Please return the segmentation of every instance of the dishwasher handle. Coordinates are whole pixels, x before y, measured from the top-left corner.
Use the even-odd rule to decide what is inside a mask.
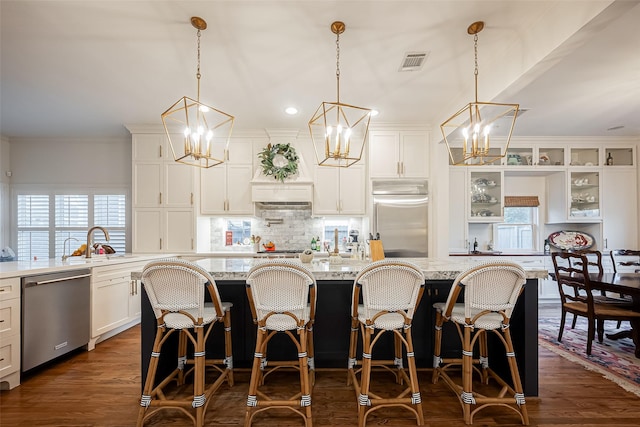
[[[54,279],[38,281],[30,282],[26,282],[24,285],[25,288],[29,287],[42,285],[56,283],[61,282],[78,279],[89,277],[91,276],[90,272],[89,274],[84,274],[73,276],[68,276]]]

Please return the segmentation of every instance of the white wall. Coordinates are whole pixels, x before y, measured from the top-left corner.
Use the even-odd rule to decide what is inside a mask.
[[[121,139],[11,139],[11,151],[12,185],[36,184],[63,185],[94,187],[131,187],[131,139],[126,137]]]
[[[5,138],[0,138],[0,249],[10,245],[10,214],[11,210],[10,187],[11,180],[10,173],[10,148],[9,141]]]

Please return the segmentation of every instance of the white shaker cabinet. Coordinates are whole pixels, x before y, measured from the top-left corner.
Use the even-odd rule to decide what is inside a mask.
[[[194,195],[196,167],[175,162],[165,134],[134,134],[132,140],[133,169],[132,174],[133,187],[132,230],[133,241],[132,248],[133,252],[192,252],[196,249],[194,243],[195,229],[195,204]]]
[[[449,174],[449,249],[450,253],[467,253],[469,249],[466,201],[467,176],[466,169],[461,167],[451,167]]]
[[[21,337],[21,318],[20,314],[21,310],[21,288],[20,277],[12,277],[8,278],[0,279],[0,389],[12,389],[20,384]]]
[[[602,172],[602,205],[603,228],[604,248],[608,251],[614,249],[633,249],[638,248],[638,213],[637,209],[638,195],[636,167],[605,166]]]
[[[228,214],[253,215],[254,211],[251,195],[251,181],[253,177],[253,152],[251,140],[231,140],[227,155],[227,160],[224,164],[209,168],[200,170],[200,213],[205,215],[212,214]]]
[[[347,168],[339,168],[316,166],[315,175],[313,210],[315,215],[364,215],[366,211],[366,205],[365,170],[363,166],[359,165],[354,165]]]
[[[110,332],[120,332],[119,328],[131,326],[140,321],[141,309],[140,283],[131,279],[131,272],[142,270],[146,262],[133,262],[117,265],[96,267],[92,268],[91,285],[91,337],[88,347],[89,351],[93,349],[98,341],[112,335]]]
[[[428,158],[429,140],[428,131],[371,131],[369,138],[369,152],[370,178],[427,178],[429,174]]]

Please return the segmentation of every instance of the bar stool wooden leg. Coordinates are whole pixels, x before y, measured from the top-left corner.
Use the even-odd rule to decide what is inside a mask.
[[[356,356],[359,328],[359,322],[357,318],[352,320],[351,324],[350,337],[349,351],[348,360],[348,364],[347,385],[357,384],[357,380],[355,376],[357,367],[357,360]],[[356,398],[359,394],[359,387],[356,387]]]
[[[409,376],[411,384],[412,399],[412,403],[415,407],[414,411],[416,415],[418,425],[424,425],[424,418],[421,400],[421,396],[419,387],[417,370],[416,366],[415,357],[413,346],[412,335],[409,328],[405,328],[405,335],[407,350],[407,361],[410,375]]]
[[[227,381],[230,387],[234,386],[233,364],[232,347],[231,322],[231,318],[229,309],[225,312],[224,321],[225,353],[225,358],[224,363],[228,372],[227,373]]]
[[[519,411],[524,425],[528,425],[529,421],[525,398],[519,372],[509,328],[505,328],[503,332],[507,354],[507,358],[511,373],[515,392],[515,399],[520,411]]]
[[[139,412],[137,420],[137,427],[141,427],[144,421],[144,417],[150,403],[160,354],[160,350],[162,343],[162,339],[166,328],[158,326],[154,343],[146,379],[141,398]]]
[[[462,367],[462,392],[460,397],[463,405],[464,420],[466,424],[471,424],[471,405],[475,405],[476,401],[473,395],[472,385],[473,363],[473,348],[471,342],[471,336],[472,328],[469,326],[465,326],[463,333]]]
[[[441,353],[442,328],[443,324],[443,317],[441,312],[438,309],[436,312],[435,331],[434,346],[433,369],[432,378],[432,383],[435,384],[438,382],[440,371],[440,367],[442,362]]]
[[[262,377],[262,368],[261,368],[263,357],[263,351],[265,347],[265,338],[268,332],[263,328],[258,327],[255,350],[248,395],[247,402],[247,407],[245,419],[245,427],[250,427],[258,402],[258,385],[260,384]]]
[[[371,340],[374,330],[372,326],[365,326],[363,329],[362,364],[360,382],[360,393],[358,397],[358,427],[364,427],[366,423],[367,408],[371,405],[369,394],[370,381],[372,365],[372,351]]]

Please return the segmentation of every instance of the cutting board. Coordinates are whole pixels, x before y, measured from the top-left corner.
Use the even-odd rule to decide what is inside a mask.
[[[384,253],[382,242],[381,240],[370,240],[369,244],[370,244],[371,261],[377,261],[382,260],[385,258]]]

